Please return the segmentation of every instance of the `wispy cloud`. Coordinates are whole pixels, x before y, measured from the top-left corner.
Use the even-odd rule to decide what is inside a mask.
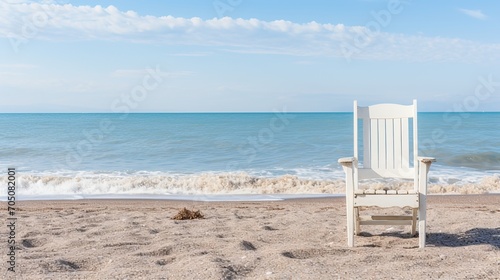
[[[140,77],[144,76],[147,73],[145,69],[120,69],[113,71],[111,74],[111,76],[119,78],[123,78]]]
[[[11,5],[0,1],[0,37],[5,37],[21,42],[32,40],[113,40],[149,44],[204,46],[216,47],[220,50],[242,53],[265,54],[278,54],[298,56],[318,56],[345,57],[345,46],[354,44],[361,39],[367,43],[351,58],[380,60],[441,61],[466,61],[470,62],[500,60],[500,44],[490,44],[452,38],[430,37],[378,32],[374,34],[370,29],[364,26],[346,26],[342,24],[319,23],[315,22],[299,23],[284,20],[266,21],[253,18],[247,19],[225,17],[205,20],[197,17],[187,18],[168,16],[142,16],[133,11],[121,11],[114,7],[61,5],[53,4],[27,3]],[[475,11],[474,16],[484,16],[481,12]],[[116,75],[123,75],[127,72],[123,72]]]
[[[190,52],[188,53],[174,53],[170,54],[171,56],[188,57],[201,57],[208,56],[212,53],[206,52]]]
[[[5,69],[21,69],[25,70],[28,69],[32,69],[37,68],[37,65],[29,64],[0,64],[0,68]]]
[[[144,75],[148,73],[146,69],[119,69],[112,72],[111,75],[112,76],[116,78],[139,78],[144,77]],[[163,72],[157,74],[164,78],[169,78],[183,76],[187,76],[193,74],[193,72],[189,71],[161,71]]]
[[[461,9],[460,9],[459,10],[460,12],[474,18],[478,19],[483,20],[487,19],[487,16],[480,10]]]

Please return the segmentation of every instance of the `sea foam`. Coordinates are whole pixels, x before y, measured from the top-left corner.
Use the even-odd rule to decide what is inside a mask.
[[[26,196],[63,196],[72,197],[80,195],[86,196],[93,195],[134,195],[138,197],[146,195],[238,195],[255,194],[259,195],[276,194],[292,194],[296,195],[317,194],[345,194],[345,183],[343,179],[323,180],[306,179],[291,175],[286,175],[274,177],[259,177],[244,172],[224,173],[176,174],[164,174],[156,172],[150,174],[143,172],[126,174],[81,172],[77,174],[23,174],[17,177],[17,194],[19,198]],[[472,194],[495,193],[500,191],[500,175],[486,176],[477,182],[459,181],[453,181],[448,183],[444,180],[432,179],[428,188],[430,194]],[[387,180],[366,180],[361,183],[362,188],[381,189],[412,189],[413,181]],[[8,179],[4,175],[0,179],[0,184],[6,185]]]

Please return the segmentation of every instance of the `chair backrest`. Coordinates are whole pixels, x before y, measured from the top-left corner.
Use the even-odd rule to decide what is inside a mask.
[[[354,157],[359,160],[358,148],[362,146],[363,158],[363,165],[358,170],[356,175],[359,179],[378,178],[400,178],[413,179],[417,180],[417,173],[414,168],[418,168],[417,161],[418,152],[417,117],[417,103],[414,99],[412,105],[384,104],[380,104],[366,107],[359,107],[354,100]],[[361,143],[358,143],[358,126],[362,126]]]

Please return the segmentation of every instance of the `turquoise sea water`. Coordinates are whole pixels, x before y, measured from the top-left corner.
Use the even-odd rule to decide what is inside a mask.
[[[0,114],[0,165],[3,170],[14,166],[18,174],[19,195],[96,194],[123,194],[132,193],[165,194],[316,193],[343,193],[343,175],[337,161],[338,157],[352,156],[352,113],[295,113],[264,113],[106,114]],[[474,193],[500,190],[500,113],[419,113],[419,155],[434,156],[439,161],[431,167],[430,180],[437,192],[457,191],[461,189]]]

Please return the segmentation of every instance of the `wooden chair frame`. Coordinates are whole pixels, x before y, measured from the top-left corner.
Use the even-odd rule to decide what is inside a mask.
[[[359,107],[356,100],[354,103],[354,157],[342,158],[338,160],[346,174],[347,239],[349,248],[354,246],[354,234],[359,235],[361,225],[411,225],[411,234],[416,235],[416,226],[418,220],[419,248],[425,247],[426,217],[427,175],[431,164],[436,159],[429,157],[418,157],[417,101],[415,99],[412,105],[386,104],[381,104],[364,107]],[[413,190],[367,190],[359,187],[359,180],[371,178],[390,178],[413,179],[414,185]],[[360,216],[360,207],[409,207],[413,210],[411,216]],[[363,158],[363,167],[358,166],[358,123],[362,119],[363,132],[362,136]],[[413,146],[413,165],[411,165],[411,146]],[[413,125],[413,137],[411,137],[410,126]]]

